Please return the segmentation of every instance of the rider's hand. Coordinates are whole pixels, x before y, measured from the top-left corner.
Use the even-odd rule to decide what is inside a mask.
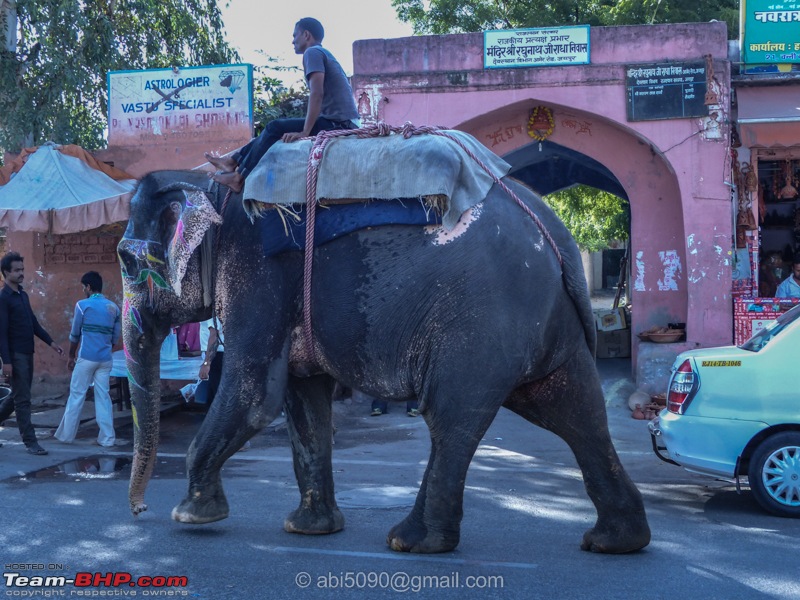
[[[302,132],[290,132],[285,134],[281,137],[282,141],[286,143],[290,143],[305,137],[309,137],[309,134]]]

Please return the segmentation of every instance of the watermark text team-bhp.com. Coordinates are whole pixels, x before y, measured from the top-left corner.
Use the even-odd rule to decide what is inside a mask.
[[[108,596],[188,596],[188,577],[167,575],[135,576],[128,572],[78,572],[71,576],[61,575],[39,575],[30,573],[40,570],[67,570],[61,565],[29,564],[5,564],[6,570],[2,575],[6,588],[4,597],[55,597],[78,596],[95,597]]]

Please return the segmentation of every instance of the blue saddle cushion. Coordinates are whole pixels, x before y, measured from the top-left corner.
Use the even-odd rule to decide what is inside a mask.
[[[437,211],[425,207],[419,199],[399,199],[397,200],[377,200],[345,204],[336,204],[325,207],[317,206],[314,239],[316,247],[342,236],[364,228],[386,225],[441,225],[441,216]],[[269,257],[288,251],[304,249],[306,232],[306,206],[302,207],[297,213],[301,217],[300,222],[286,216],[283,220],[275,209],[269,211],[257,222],[261,228],[262,243],[265,256]]]

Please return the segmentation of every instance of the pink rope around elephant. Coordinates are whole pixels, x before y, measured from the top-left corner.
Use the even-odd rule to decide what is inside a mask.
[[[319,132],[314,139],[309,157],[307,172],[306,229],[303,283],[303,329],[304,341],[311,360],[316,360],[311,323],[311,283],[313,259],[317,185],[319,169],[326,146],[331,140],[339,137],[352,136],[360,138],[380,137],[395,134],[401,134],[407,139],[414,135],[430,134],[444,137],[454,142],[488,174],[497,185],[511,197],[534,222],[555,253],[560,265],[563,265],[562,257],[556,244],[549,232],[536,214],[472,152],[458,139],[439,127],[426,126],[414,127],[409,121],[401,127],[392,127],[382,121],[374,125],[352,130],[328,130]]]

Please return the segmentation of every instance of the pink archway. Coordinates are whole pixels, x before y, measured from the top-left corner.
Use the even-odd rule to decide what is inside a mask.
[[[631,204],[632,287],[632,305],[649,307],[647,311],[633,311],[633,330],[637,331],[668,322],[685,322],[690,330],[694,325],[688,318],[688,284],[683,268],[686,263],[686,252],[682,202],[678,181],[668,162],[634,131],[597,115],[567,107],[546,103],[552,111],[556,126],[548,141],[573,150],[602,164],[616,178]],[[455,126],[483,141],[491,139],[490,148],[512,163],[512,175],[531,162],[528,157],[536,154],[539,143],[528,135],[526,125],[531,108],[540,103],[536,100],[525,100],[473,118]],[[647,265],[661,266],[648,269]]]

